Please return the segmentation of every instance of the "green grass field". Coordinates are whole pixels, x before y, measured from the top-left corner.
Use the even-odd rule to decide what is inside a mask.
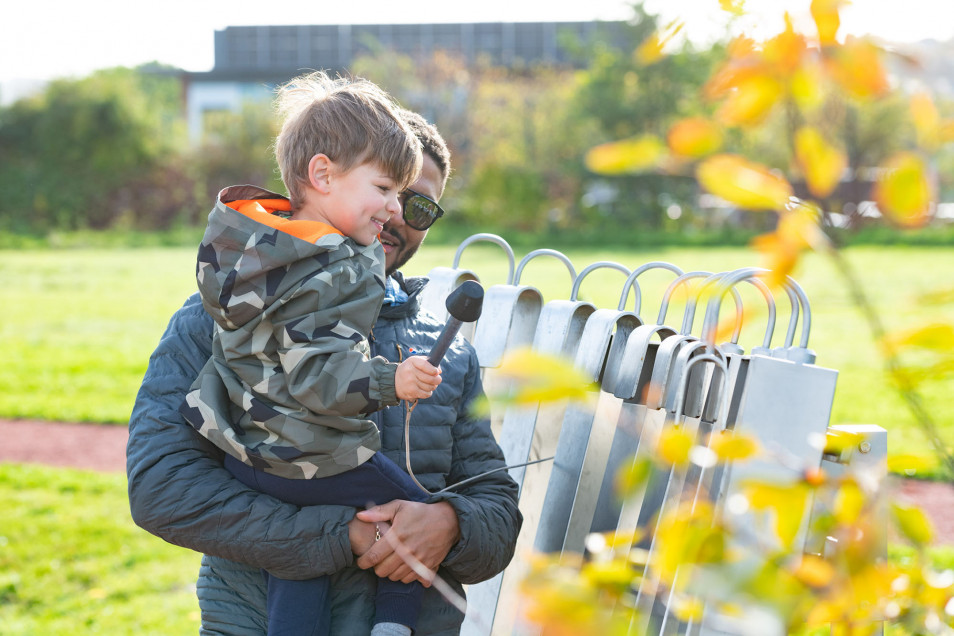
[[[125,423],[148,358],[173,311],[194,288],[192,248],[121,249],[0,252],[0,302],[7,312],[0,328],[0,343],[6,363],[0,367],[0,416]],[[129,516],[124,476],[0,464],[0,507],[5,513],[0,529],[0,634],[195,634],[199,616],[193,588],[199,556],[169,545],[135,527]],[[818,363],[840,371],[832,421],[876,423],[888,428],[892,452],[928,452],[929,445],[884,380],[874,346],[830,263],[815,255],[805,261],[796,276],[812,300],[813,324],[809,346],[818,353]],[[954,306],[923,306],[916,301],[922,293],[951,286],[949,272],[954,271],[954,254],[949,249],[855,248],[848,253],[890,330],[933,322],[954,323]],[[615,261],[631,267],[653,260],[666,260],[686,270],[720,270],[758,264],[749,249],[709,249],[642,251],[566,251],[578,270],[595,261]],[[556,259],[540,257],[528,265],[520,281],[540,287],[547,299],[567,297],[570,277]],[[508,266],[498,247],[477,245],[463,253],[462,267],[475,270],[487,285],[505,281]],[[950,376],[925,386],[925,399],[948,441],[954,438]],[[585,280],[580,296],[603,306],[617,305],[622,274],[601,268]],[[653,320],[671,274],[660,271],[643,275],[643,318]],[[741,341],[747,349],[761,342],[765,316],[758,299],[746,291],[746,307],[752,307]],[[424,273],[452,262],[454,247],[428,246],[407,273]],[[788,307],[780,300],[776,345],[787,326]],[[675,302],[668,322],[675,322],[683,308]]]
[[[166,636],[198,633],[199,615],[194,586],[199,563],[199,555],[170,545],[136,527],[130,518],[124,475],[0,464],[0,507],[4,511],[0,532],[0,633],[7,635],[73,636],[77,634],[142,635]]]
[[[194,585],[199,563],[199,555],[170,545],[135,527],[129,517],[124,476],[63,469],[0,464],[0,506],[4,512],[0,532],[0,634],[7,636],[73,636],[77,634],[105,634],[111,636],[184,636],[198,632],[199,614]],[[950,568],[954,563],[954,553],[949,546],[928,550],[935,568]],[[891,560],[913,559],[913,549],[903,546],[891,546]],[[889,626],[887,633],[903,636],[903,632]]]
[[[194,289],[194,250],[190,248],[0,251],[0,305],[6,310],[0,329],[0,345],[6,364],[0,366],[0,417],[126,423],[148,358],[172,313]],[[928,453],[930,446],[899,399],[886,383],[878,355],[867,330],[829,259],[810,254],[795,273],[810,298],[813,320],[809,345],[818,355],[817,364],[839,370],[832,423],[876,423],[889,430],[891,452]],[[954,323],[954,304],[927,305],[917,302],[920,294],[954,287],[949,273],[954,271],[954,250],[944,248],[856,247],[846,252],[889,331],[937,322]],[[597,261],[613,261],[632,268],[648,261],[663,260],[688,270],[719,271],[758,264],[756,253],[744,248],[676,248],[653,251],[593,250],[564,250],[578,271]],[[544,255],[528,263],[519,282],[539,287],[546,299],[567,298],[572,284],[566,268],[554,258]],[[460,267],[478,272],[485,285],[505,282],[509,265],[502,249],[488,243],[476,243],[463,252]],[[948,376],[922,385],[925,402],[940,426],[946,444],[954,443],[954,407],[950,403],[952,378]],[[605,267],[594,271],[582,282],[580,297],[609,308],[618,304],[623,274]],[[742,286],[747,316],[740,343],[747,349],[762,342],[766,315],[765,304],[749,285]],[[668,271],[649,271],[639,278],[643,299],[640,315],[646,320],[655,320],[663,290],[673,278]],[[456,246],[428,245],[412,262],[406,272],[419,275],[453,262]],[[782,343],[790,313],[787,299],[780,298],[773,346]],[[682,308],[675,298],[666,322],[679,325]],[[726,301],[722,316],[731,318],[733,312]]]

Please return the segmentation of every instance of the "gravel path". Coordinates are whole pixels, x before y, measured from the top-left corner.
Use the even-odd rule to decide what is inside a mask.
[[[31,420],[0,420],[0,462],[32,463],[56,466],[62,466],[106,472],[125,470],[125,449],[128,436],[126,427],[119,425],[82,424],[47,422]],[[893,500],[918,505],[934,523],[937,544],[954,545],[954,485],[943,483],[896,479],[890,484]]]

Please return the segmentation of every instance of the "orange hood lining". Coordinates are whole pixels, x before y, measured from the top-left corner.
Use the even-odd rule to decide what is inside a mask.
[[[320,238],[329,234],[344,235],[341,231],[328,224],[319,221],[307,220],[295,220],[283,218],[273,213],[281,211],[291,212],[290,200],[282,199],[265,199],[239,200],[228,202],[227,206],[248,217],[263,224],[306,241],[314,243]]]

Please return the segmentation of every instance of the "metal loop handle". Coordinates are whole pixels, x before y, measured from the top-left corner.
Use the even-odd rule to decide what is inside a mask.
[[[543,248],[532,251],[524,256],[519,263],[513,277],[513,284],[518,285],[524,267],[535,257],[545,255],[553,256],[562,262],[567,268],[570,273],[571,283],[576,281],[577,273],[569,258],[561,252],[551,249]]]
[[[708,304],[703,326],[702,338],[708,342],[713,342],[715,328],[718,318],[719,307],[721,303],[722,296],[737,283],[750,278],[755,278],[771,271],[766,269],[751,267],[733,271],[724,277],[719,284],[722,289],[715,294]],[[802,288],[790,277],[786,277],[785,288],[792,291],[798,299],[798,304],[801,308],[804,316],[800,348],[807,349],[811,321],[810,310],[807,297]],[[793,319],[789,327],[789,333],[794,335],[794,322],[798,318],[793,310]]]
[[[691,358],[686,365],[679,382],[673,413],[673,422],[677,423],[679,416],[685,417],[684,411],[685,405],[685,395],[690,371],[693,366],[702,362],[713,362],[722,373],[722,389],[719,403],[719,407],[716,411],[717,415],[713,420],[713,424],[720,422],[725,415],[725,410],[730,397],[730,384],[728,378],[727,366],[726,362],[718,349],[710,346],[711,352],[702,354]]]
[[[641,308],[641,290],[637,282],[637,278],[643,273],[651,269],[666,269],[680,276],[684,273],[681,269],[674,265],[663,261],[653,261],[642,265],[636,268],[629,276],[625,282],[623,287],[621,297],[618,306],[618,310],[623,311],[629,295],[630,288],[633,288],[635,296],[633,313],[639,315]]]
[[[754,286],[761,292],[767,303],[768,310],[766,329],[763,338],[763,348],[768,349],[770,348],[773,335],[776,324],[777,315],[775,299],[767,285],[760,278],[754,277],[744,279]]]
[[[776,324],[776,303],[767,285],[759,279],[751,276],[742,280],[755,286],[762,294],[766,301],[768,314],[766,328],[763,338],[763,347],[769,348]],[[743,321],[743,307],[740,295],[734,285],[728,289],[733,293],[736,306],[736,321],[731,342],[737,345]],[[700,296],[703,288],[726,277],[729,273],[722,273],[709,278],[700,287],[700,291],[694,300],[691,315],[687,304],[687,310],[688,322],[684,321],[682,333],[687,334],[691,332],[692,323],[694,319],[695,303]]]
[[[589,265],[580,272],[576,277],[574,281],[569,301],[577,301],[578,293],[583,279],[593,270],[601,268],[611,268],[621,272],[628,276],[632,273],[630,269],[618,263],[610,261],[600,261]]]
[[[509,259],[509,272],[506,284],[512,284],[514,279],[515,263],[515,258],[513,250],[507,241],[501,237],[497,235],[489,233],[479,233],[471,236],[462,241],[457,250],[454,258],[452,268],[457,269],[463,252],[466,247],[475,242],[482,241],[492,242],[503,248]]]
[[[714,344],[714,340],[720,306],[723,296],[739,282],[748,278],[769,271],[762,268],[752,268],[739,269],[726,273],[719,282],[719,286],[708,302],[702,328],[702,340]]]
[[[799,317],[800,309],[800,302],[792,286],[786,283],[783,287],[789,300],[791,311],[788,325],[784,342],[784,347],[788,348],[792,346]]]
[[[706,277],[704,281],[700,284],[695,294],[688,294],[682,325],[680,332],[683,336],[691,333],[692,325],[698,300],[705,288],[723,277],[725,273],[713,274],[709,272],[691,272],[681,276],[674,281],[666,291],[657,324],[663,324],[665,314],[668,310],[668,304],[672,293],[678,285],[692,278],[699,278]],[[737,343],[741,332],[743,313],[742,299],[736,289],[732,291],[736,306],[736,320],[731,342]]]
[[[672,295],[677,288],[688,281],[697,278],[709,277],[713,273],[706,271],[691,271],[680,275],[668,286],[663,295],[660,305],[660,309],[656,324],[661,325],[665,324],[665,320],[670,300]]]
[[[720,280],[725,276],[725,271],[707,276],[698,286],[694,294],[688,296],[680,332],[682,334],[687,335],[691,333],[693,323],[697,304],[705,288]],[[741,314],[742,308],[741,301],[741,297],[737,297],[736,304],[737,315]]]
[[[799,347],[807,350],[811,327],[811,311],[808,298],[801,286],[791,277],[786,276],[786,287],[790,286],[798,298],[803,318],[801,335]],[[792,330],[794,333],[794,326]]]

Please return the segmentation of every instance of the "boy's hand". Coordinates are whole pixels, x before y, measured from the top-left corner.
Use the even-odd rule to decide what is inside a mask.
[[[412,400],[429,398],[441,381],[440,370],[429,363],[425,356],[411,356],[399,364],[395,373],[395,386],[396,394],[399,399]]]

